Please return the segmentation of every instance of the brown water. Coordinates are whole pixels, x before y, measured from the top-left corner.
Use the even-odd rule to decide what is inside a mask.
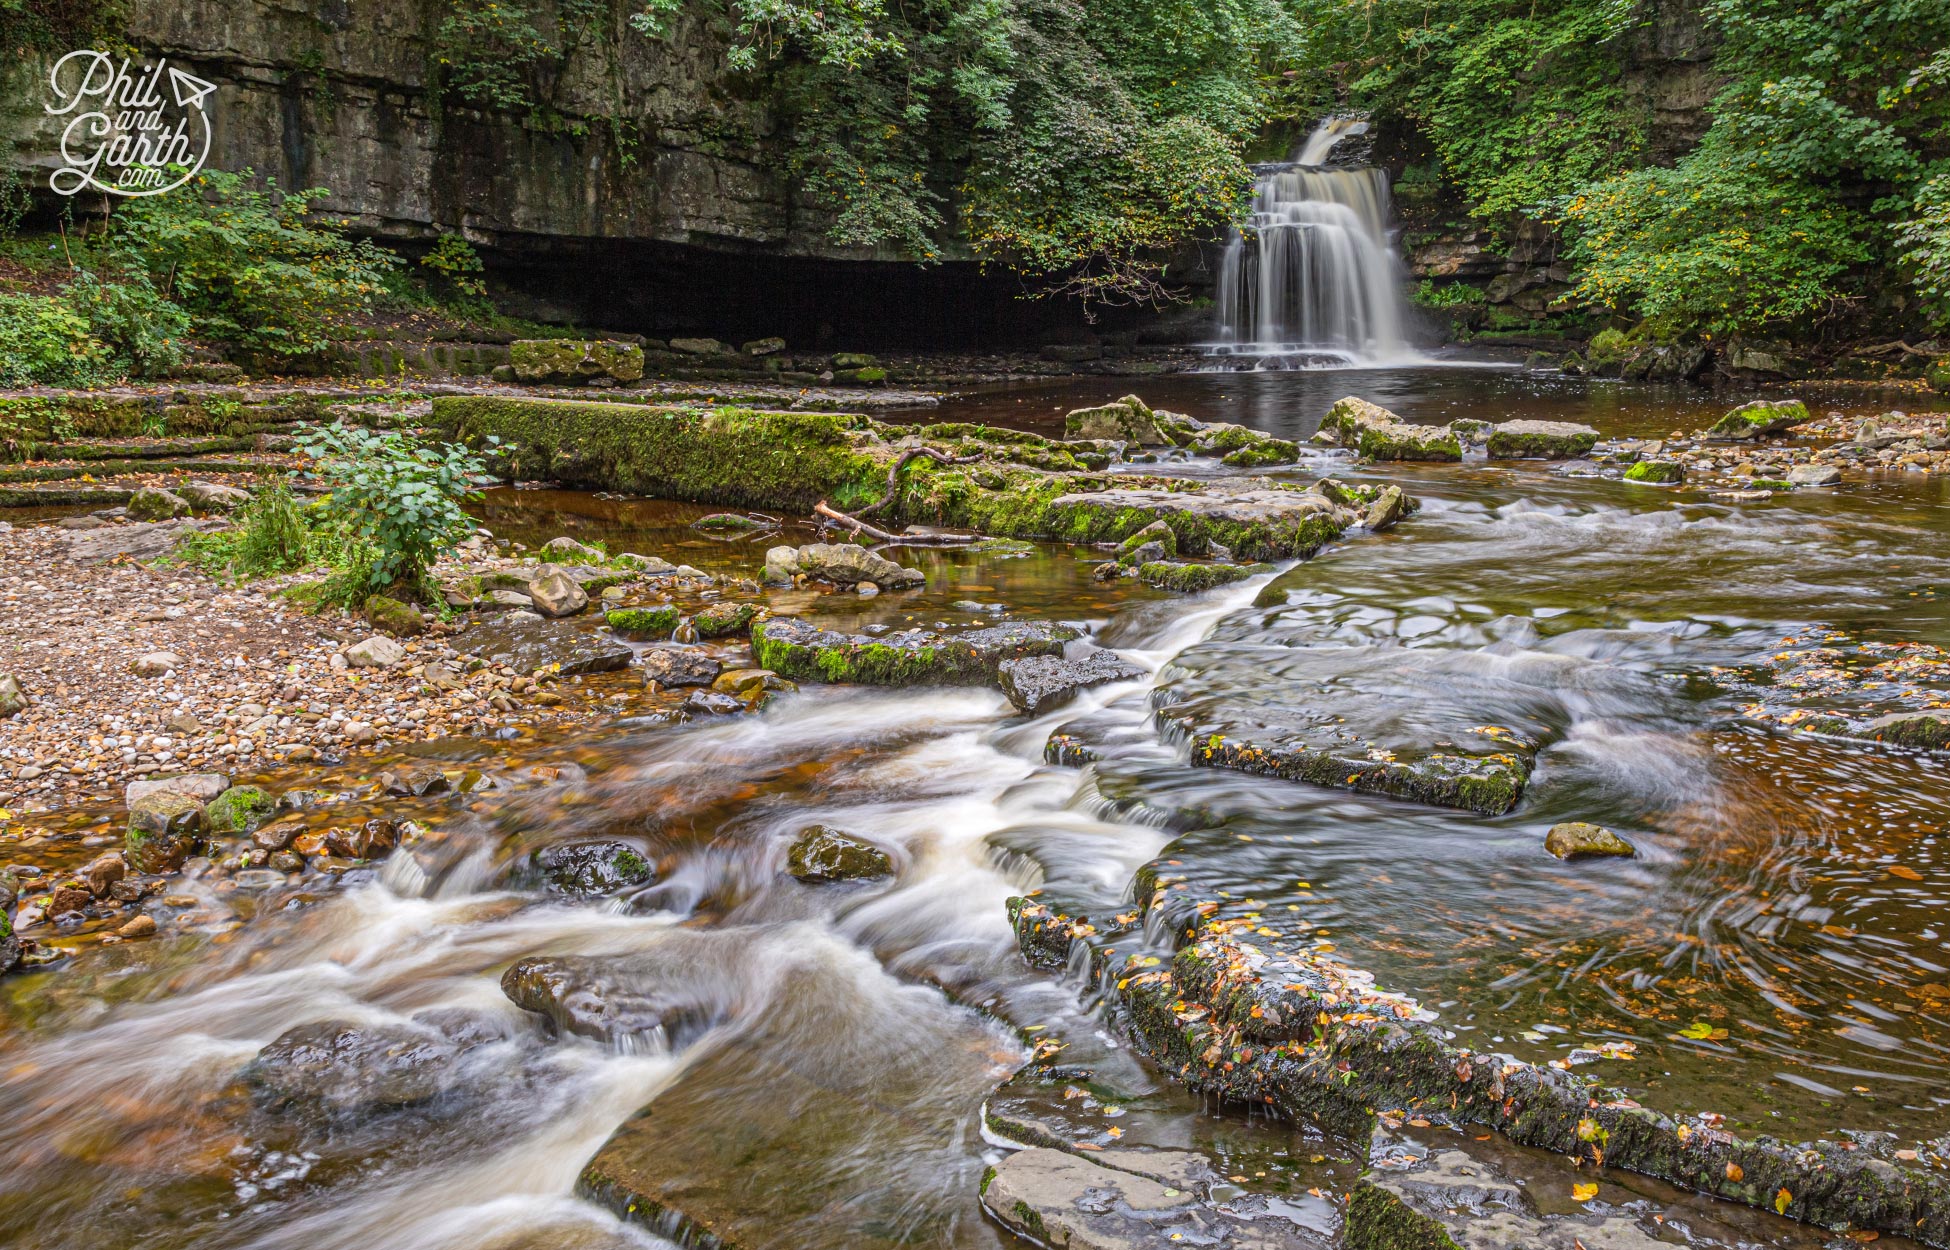
[[[1032,885],[1116,903],[1136,869],[1167,846],[1207,897],[1297,927],[1424,1003],[1470,1044],[1562,1061],[1602,1040],[1633,1039],[1637,1058],[1587,1068],[1665,1110],[1723,1112],[1732,1126],[1788,1138],[1887,1129],[1911,1144],[1950,1127],[1950,866],[1947,761],[1770,731],[1742,712],[1757,699],[1753,669],[1804,637],[1950,644],[1950,487],[1917,476],[1784,497],[1746,511],[1534,466],[1351,470],[1327,457],[1283,473],[1404,481],[1426,510],[1390,534],[1351,541],[1288,571],[1190,600],[1093,583],[1075,553],[907,552],[931,584],[907,597],[782,595],[777,605],[854,626],[1050,617],[1079,621],[1155,674],[1030,721],[992,692],[807,689],[754,717],[676,727],[617,721],[552,737],[432,745],[419,755],[473,762],[498,784],[473,795],[394,801],[364,791],[372,761],[271,779],[342,794],[318,819],[412,815],[434,834],[417,849],[329,884],[191,879],[192,918],[166,940],[102,947],[77,934],[69,965],[0,981],[0,1245],[30,1247],[605,1247],[664,1243],[571,1196],[577,1172],[616,1130],[753,1245],[998,1247],[1006,1240],[976,1209],[982,1099],[1024,1057],[1018,1027],[1094,1034],[1074,986],[1025,970],[1012,948],[1002,901]],[[1154,695],[1251,702],[1298,662],[1378,707],[1419,688],[1478,707],[1484,724],[1528,726],[1544,745],[1524,804],[1494,819],[1192,767],[1150,720]],[[1302,435],[1340,393],[1363,393],[1418,419],[1549,415],[1639,434],[1694,427],[1729,401],[1459,368],[1395,373],[1181,377],[1139,387],[1157,405]],[[291,1026],[330,1019],[373,1025],[462,1019],[474,1039],[433,1100],[373,1115],[270,1104],[238,1079],[258,1050]],[[547,1035],[500,994],[500,970],[538,953],[632,960],[697,1011],[690,1027],[617,1047]],[[723,542],[685,528],[702,510],[554,491],[501,491],[484,512],[495,530],[530,543],[562,533],[754,576],[773,537]],[[1315,1149],[1285,1130],[1210,1118],[1154,1080],[1124,1124],[1256,1162],[1274,1178]],[[521,864],[539,846],[594,837],[627,841],[658,867],[655,882],[611,899],[577,902],[536,890]],[[872,837],[896,858],[891,884],[809,888],[780,875],[786,843],[812,820]],[[1046,427],[1052,412],[1131,387],[992,392],[929,415]],[[1560,863],[1541,851],[1544,830],[1565,818],[1604,822],[1639,845],[1636,860]],[[1080,773],[1039,762],[1048,733],[1067,725],[1107,746],[1104,762]],[[0,859],[79,859],[77,840],[25,849],[0,841]],[[110,812],[76,812],[53,823],[58,834],[91,833]],[[1725,1036],[1675,1037],[1700,1020]]]

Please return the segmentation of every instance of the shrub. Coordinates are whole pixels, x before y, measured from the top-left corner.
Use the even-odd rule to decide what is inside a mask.
[[[341,535],[340,560],[346,597],[358,588],[357,602],[378,591],[433,601],[427,593],[427,569],[470,531],[471,523],[462,506],[487,480],[483,458],[455,445],[428,446],[404,434],[337,425],[305,427],[298,441],[297,450],[315,460],[309,474],[332,490],[324,510]]]
[[[72,311],[86,320],[93,335],[113,349],[121,369],[138,377],[156,377],[179,365],[186,356],[191,327],[190,313],[158,292],[145,272],[136,269],[107,282],[88,270],[78,273],[62,292]]]
[[[435,245],[418,263],[433,273],[450,294],[465,300],[480,300],[486,296],[486,286],[480,275],[484,272],[482,261],[472,245],[458,235],[442,234]]]
[[[171,559],[194,566],[217,578],[246,579],[271,576],[303,569],[311,560],[315,544],[307,528],[307,522],[286,481],[278,479],[262,489],[235,517],[233,526],[219,531],[187,534],[179,541]]]
[[[45,296],[0,293],[0,384],[8,387],[35,385],[74,387],[99,385],[112,380],[116,373],[110,348],[91,335],[89,322],[60,300]]]
[[[1437,286],[1433,280],[1424,278],[1418,285],[1412,296],[1413,302],[1424,307],[1443,308],[1486,303],[1488,299],[1486,292],[1467,283],[1456,281]]]
[[[192,183],[202,194],[177,194],[139,198],[119,208],[111,220],[109,252],[123,267],[142,268],[197,317],[200,329],[210,336],[248,348],[292,355],[322,350],[334,328],[370,310],[398,259],[370,242],[349,237],[312,219],[314,203],[329,193],[322,187],[282,194],[274,180],[257,189],[248,170],[243,173],[205,172]]]

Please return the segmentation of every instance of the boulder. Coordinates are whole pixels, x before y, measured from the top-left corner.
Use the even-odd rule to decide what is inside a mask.
[[[1785,480],[1793,486],[1823,487],[1838,485],[1842,479],[1841,469],[1831,464],[1807,464],[1794,466],[1788,470]]]
[[[699,639],[713,639],[747,633],[757,611],[756,605],[748,603],[733,604],[715,604],[700,610],[692,618],[692,625]]]
[[[1449,426],[1435,427],[1407,423],[1387,409],[1356,397],[1346,397],[1336,403],[1323,420],[1322,430],[1333,434],[1339,446],[1355,452],[1363,459],[1397,461],[1460,461],[1462,457],[1461,439]]]
[[[1519,419],[1500,423],[1490,428],[1486,442],[1487,452],[1491,459],[1527,459],[1566,460],[1582,458],[1591,452],[1599,436],[1598,431],[1586,425],[1564,422]]]
[[[392,667],[405,658],[406,652],[404,647],[392,638],[382,635],[374,635],[347,648],[344,653],[347,665],[353,668],[381,668]]]
[[[752,626],[752,650],[760,666],[796,680],[884,685],[992,685],[1002,661],[1034,655],[1060,655],[1065,643],[1079,636],[1073,628],[1048,622],[1014,623],[953,633],[916,629],[873,635],[854,635],[825,630],[799,618],[772,618]]]
[[[502,975],[501,989],[513,1004],[546,1018],[557,1032],[583,1037],[621,1048],[635,1048],[668,1036],[675,1028],[702,1017],[703,1011],[655,961],[644,959],[556,956],[523,958]]]
[[[1163,560],[1176,557],[1178,550],[1176,535],[1166,522],[1159,520],[1144,526],[1118,545],[1117,554],[1119,562],[1131,564],[1142,563],[1148,559]]]
[[[589,602],[588,595],[580,583],[559,567],[545,565],[543,572],[527,585],[526,592],[533,603],[535,610],[548,617],[562,617],[577,614],[586,608]]]
[[[743,343],[740,350],[748,356],[763,357],[777,355],[786,351],[789,344],[782,337],[770,336]]]
[[[26,697],[18,681],[12,674],[0,673],[0,719],[11,718],[24,710],[27,705]]]
[[[568,536],[558,536],[542,546],[541,553],[545,559],[562,563],[599,565],[605,562],[606,556],[602,551],[584,544]]]
[[[142,522],[162,521],[191,515],[193,510],[189,501],[169,490],[153,487],[144,487],[135,492],[126,507],[126,514],[130,520]]]
[[[1624,480],[1648,484],[1672,485],[1682,482],[1685,477],[1685,467],[1674,460],[1639,460],[1624,473]]]
[[[824,825],[812,825],[801,830],[787,852],[787,872],[802,882],[814,884],[839,881],[875,879],[892,875],[895,867],[887,853],[870,842]]]
[[[1147,671],[1108,651],[1096,651],[1081,659],[1072,660],[1059,655],[1037,656],[1005,661],[998,668],[998,680],[1003,692],[1020,711],[1034,715],[1068,703],[1082,690],[1099,685],[1142,678]]]
[[[1268,438],[1246,447],[1242,447],[1223,456],[1221,462],[1229,467],[1242,468],[1256,468],[1292,464],[1299,460],[1299,448],[1297,444],[1287,440]]]
[[[578,896],[596,896],[612,894],[626,888],[649,883],[655,875],[651,864],[637,848],[615,839],[558,844],[543,848],[530,856],[530,867],[556,892]]]
[[[1168,446],[1172,443],[1159,428],[1155,414],[1140,398],[1132,395],[1102,406],[1072,410],[1065,417],[1065,439],[1073,440],[1111,441],[1142,446]]]
[[[157,873],[179,869],[192,851],[204,828],[204,804],[190,795],[165,792],[146,795],[130,805],[124,846],[126,862],[140,872]]]
[[[1385,488],[1375,499],[1366,512],[1362,522],[1363,526],[1372,532],[1380,532],[1390,528],[1410,512],[1409,499],[1400,487],[1391,485]]]
[[[1597,825],[1584,822],[1563,822],[1552,827],[1547,834],[1545,846],[1550,853],[1560,859],[1587,856],[1631,857],[1636,853],[1631,844],[1612,831]]]
[[[680,613],[676,607],[669,605],[615,608],[605,612],[605,622],[616,634],[636,640],[668,639],[676,629],[680,619]]]
[[[219,513],[227,514],[249,503],[252,497],[249,491],[223,484],[199,481],[192,481],[176,489],[175,493],[188,502],[194,512],[201,514]]]
[[[510,361],[517,379],[527,383],[548,382],[585,383],[600,379],[616,382],[632,382],[642,378],[644,370],[644,355],[642,347],[633,343],[560,339],[518,340],[510,345]]]
[[[205,829],[214,834],[249,834],[266,821],[278,808],[277,799],[259,787],[246,785],[228,788],[205,805],[204,814]]]
[[[613,566],[649,576],[657,576],[674,573],[677,567],[661,557],[647,556],[636,553],[624,552],[612,557],[609,562]]]
[[[705,357],[731,355],[733,350],[728,344],[714,338],[704,337],[682,337],[669,340],[670,351],[682,354]]]
[[[458,1048],[434,1031],[416,1025],[400,1024],[362,1025],[338,1020],[296,1025],[261,1050],[241,1074],[262,1098],[275,1102],[318,1103],[340,1112],[367,1112],[428,1102],[448,1088]]]
[[[925,574],[897,564],[864,548],[851,544],[813,544],[798,548],[795,557],[795,571],[817,580],[848,586],[870,583],[884,590],[910,588],[925,584]]]
[[[509,665],[518,672],[533,673],[548,668],[564,677],[623,670],[635,656],[631,646],[606,634],[566,623],[510,614],[475,627],[455,640],[456,649]]]
[[[687,696],[681,708],[686,714],[711,716],[736,714],[745,710],[747,706],[734,696],[714,690],[694,690]]]
[[[428,627],[426,619],[416,606],[388,596],[374,595],[365,600],[364,611],[368,621],[379,631],[397,637],[410,637],[425,633]]]
[[[1748,441],[1784,433],[1794,426],[1810,421],[1810,414],[1802,401],[1792,399],[1752,401],[1730,410],[1705,432],[1710,440]]]
[[[1934,712],[1899,712],[1882,716],[1870,721],[1851,736],[1902,746],[1928,750],[1950,751],[1950,713]]]
[[[691,528],[714,533],[736,533],[772,527],[754,517],[739,513],[721,512],[706,515],[691,523]]]
[[[124,805],[131,808],[148,795],[167,793],[187,795],[200,803],[206,803],[225,793],[232,785],[228,774],[208,772],[207,773],[177,774],[152,777],[129,783],[125,788]]]
[[[1178,593],[1197,593],[1273,570],[1273,566],[1266,564],[1244,565],[1225,563],[1198,564],[1167,561],[1159,561],[1140,565],[1137,570],[1138,578],[1152,587]]]
[[[642,669],[644,681],[668,689],[709,686],[723,668],[721,662],[702,649],[688,646],[669,645],[650,647],[642,655]]]
[[[798,572],[797,549],[786,545],[771,547],[767,552],[763,579],[767,584],[790,586]]]
[[[136,658],[131,664],[130,669],[133,674],[139,677],[150,678],[161,677],[168,673],[183,670],[185,662],[182,657],[173,652],[159,651],[144,654]]]

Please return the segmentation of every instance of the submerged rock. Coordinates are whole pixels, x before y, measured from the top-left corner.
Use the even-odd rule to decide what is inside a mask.
[[[753,654],[762,667],[796,680],[883,685],[985,685],[995,683],[1001,662],[1028,656],[1061,654],[1063,644],[1079,636],[1074,628],[1047,622],[1014,623],[954,633],[915,629],[876,635],[852,635],[823,629],[801,618],[773,618],[752,626]]]
[[[1707,430],[1706,437],[1717,440],[1748,441],[1782,433],[1811,419],[1803,401],[1789,399],[1775,400],[1756,400],[1732,409]]]
[[[316,1103],[340,1111],[374,1111],[426,1102],[447,1089],[459,1048],[436,1032],[411,1025],[360,1025],[336,1020],[293,1027],[263,1049],[242,1072],[245,1081],[274,1101]]]
[[[1461,440],[1448,426],[1436,427],[1409,424],[1385,408],[1355,397],[1347,397],[1337,402],[1322,421],[1322,431],[1331,433],[1342,447],[1355,452],[1363,459],[1397,461],[1460,461],[1462,456]]]
[[[894,870],[892,861],[885,851],[867,841],[825,825],[813,825],[803,829],[788,850],[787,872],[805,884],[851,880],[875,879],[891,875]]]
[[[640,959],[561,956],[524,958],[508,969],[501,979],[501,989],[513,1004],[542,1016],[558,1031],[630,1050],[664,1041],[678,1024],[699,1018],[697,1004],[677,992],[677,986],[654,961]]]
[[[1069,659],[1059,655],[1038,656],[1005,661],[998,667],[998,678],[1004,694],[1023,712],[1034,715],[1068,703],[1083,689],[1110,683],[1141,678],[1146,672],[1110,651],[1096,651],[1081,659]]]
[[[455,649],[506,664],[520,672],[529,673],[554,666],[561,677],[615,671],[628,667],[635,653],[627,644],[587,628],[535,619],[504,618],[472,628],[455,640]]]
[[[722,662],[700,648],[680,645],[653,646],[644,652],[641,661],[644,681],[667,689],[709,686],[723,668]]]
[[[1560,859],[1585,856],[1604,856],[1629,857],[1635,854],[1634,846],[1610,830],[1587,822],[1562,822],[1552,827],[1547,834],[1545,846],[1550,853]]]
[[[1591,452],[1599,436],[1598,431],[1588,426],[1574,423],[1521,419],[1499,423],[1490,429],[1487,439],[1487,453],[1493,459],[1531,459],[1566,460],[1582,458]]]
[[[543,848],[530,857],[530,863],[554,891],[580,896],[604,895],[649,882],[655,875],[650,863],[637,848],[616,839],[560,844]]]

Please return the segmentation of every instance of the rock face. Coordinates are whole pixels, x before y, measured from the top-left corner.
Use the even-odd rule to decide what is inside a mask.
[[[815,579],[846,587],[869,582],[884,590],[904,589],[924,585],[927,579],[921,572],[901,566],[865,548],[849,544],[813,544],[796,549],[793,571]],[[773,567],[768,553],[768,575]]]
[[[1598,430],[1576,423],[1530,420],[1512,420],[1495,425],[1489,432],[1486,445],[1488,454],[1492,459],[1541,459],[1554,460],[1577,459],[1588,455],[1598,440]]]
[[[1789,399],[1776,400],[1757,400],[1734,408],[1708,429],[1706,437],[1717,440],[1748,441],[1783,433],[1811,418],[1803,401]]]
[[[362,1026],[344,1022],[324,1022],[296,1026],[265,1047],[244,1071],[244,1079],[270,1101],[320,1104],[339,1112],[369,1112],[426,1102],[446,1090],[459,1049],[433,1031],[405,1025]]]
[[[1103,406],[1073,410],[1065,417],[1065,437],[1069,439],[1113,441],[1142,446],[1165,446],[1171,443],[1160,429],[1155,414],[1139,397],[1132,395]]]
[[[568,676],[615,671],[626,668],[635,654],[627,644],[590,629],[532,618],[526,619],[503,619],[475,627],[456,639],[457,649],[493,659],[528,674],[559,664],[558,674]]]
[[[1461,439],[1448,427],[1431,427],[1406,423],[1387,409],[1355,397],[1347,397],[1337,402],[1322,421],[1322,433],[1331,433],[1341,446],[1368,460],[1460,461],[1462,457]]]
[[[510,345],[510,360],[518,380],[532,383],[552,382],[569,384],[588,383],[596,379],[605,379],[615,382],[632,382],[642,378],[644,371],[644,351],[638,344],[612,341],[582,341],[563,339],[519,340]]]
[[[1108,651],[1097,651],[1082,659],[1073,660],[1057,655],[1037,656],[1004,662],[998,666],[998,677],[1003,692],[1019,710],[1032,715],[1058,707],[1071,701],[1082,690],[1099,685],[1142,678],[1146,671]]]
[[[645,651],[642,658],[642,669],[645,682],[653,682],[665,688],[705,687],[710,685],[722,669],[721,662],[700,648],[673,645],[653,647]]]
[[[824,825],[814,825],[802,830],[788,851],[787,872],[805,884],[881,878],[893,874],[893,864],[887,853],[872,843]]]
[[[917,629],[874,635],[853,635],[825,630],[798,618],[773,618],[752,627],[753,653],[761,666],[792,679],[879,685],[987,685],[996,683],[1001,662],[1036,655],[1061,655],[1063,644],[1079,636],[1073,628],[1046,622],[1016,623],[954,633]]]
[[[1636,852],[1631,844],[1610,830],[1597,825],[1584,822],[1563,822],[1552,827],[1547,834],[1545,846],[1550,853],[1560,859],[1589,856],[1631,857]]]

